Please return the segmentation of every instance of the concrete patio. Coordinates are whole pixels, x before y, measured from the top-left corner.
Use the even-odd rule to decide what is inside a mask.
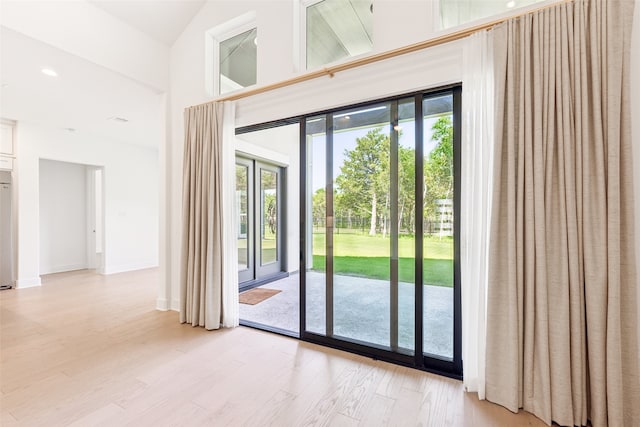
[[[390,336],[390,301],[389,282],[380,280],[348,276],[334,276],[334,335],[384,346],[389,346]],[[240,319],[299,333],[299,275],[294,273],[290,277],[262,286],[283,291],[255,305],[240,304]],[[453,288],[430,286],[424,286],[424,352],[446,358],[453,358]],[[321,272],[310,271],[306,273],[307,301],[307,330],[325,335],[325,275]],[[408,283],[400,283],[398,295],[399,331],[399,346],[413,351],[414,335],[414,286]]]

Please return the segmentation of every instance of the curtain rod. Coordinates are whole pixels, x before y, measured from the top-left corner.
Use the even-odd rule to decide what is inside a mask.
[[[353,60],[300,75],[289,79],[221,97],[199,104],[193,106],[188,108],[211,104],[217,102],[236,100],[303,82],[325,76],[333,78],[336,73],[381,61],[458,40],[469,36],[474,33],[487,30],[508,20],[525,16],[562,4],[573,2],[575,0],[564,0],[520,13],[454,32],[434,37],[426,40],[402,47]]]

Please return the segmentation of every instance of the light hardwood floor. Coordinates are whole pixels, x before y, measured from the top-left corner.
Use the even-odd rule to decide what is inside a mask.
[[[464,393],[461,382],[243,327],[211,332],[178,323],[178,313],[154,310],[158,270],[152,269],[108,276],[82,271],[44,276],[42,287],[0,292],[0,339],[1,425],[55,426],[60,425],[89,426],[199,426],[203,425],[302,426],[310,425],[363,426],[391,425],[396,426],[544,426],[541,421],[529,414],[514,414],[496,405],[479,401],[476,395]]]

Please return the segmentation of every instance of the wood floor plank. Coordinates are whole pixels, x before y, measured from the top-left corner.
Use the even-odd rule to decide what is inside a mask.
[[[490,426],[529,427],[544,426],[542,422],[530,414],[515,414],[464,392],[460,382],[245,327],[211,331],[179,323],[178,313],[155,311],[158,271],[149,270],[103,276],[87,270],[45,276],[41,287],[0,292],[0,420],[3,426],[197,426],[216,425],[275,426],[279,427],[309,425],[354,426],[390,426],[403,425],[486,427]]]
[[[364,427],[378,425],[382,426],[393,425],[391,417],[393,408],[397,400],[391,398],[379,395],[374,393],[372,396],[360,421],[359,426]]]

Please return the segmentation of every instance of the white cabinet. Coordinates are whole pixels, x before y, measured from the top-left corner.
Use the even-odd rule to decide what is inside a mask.
[[[12,170],[15,156],[15,127],[14,123],[3,119],[0,123],[0,170]]]
[[[0,122],[0,155],[9,156],[14,156],[15,153],[14,148],[14,125],[9,123],[4,122]]]

